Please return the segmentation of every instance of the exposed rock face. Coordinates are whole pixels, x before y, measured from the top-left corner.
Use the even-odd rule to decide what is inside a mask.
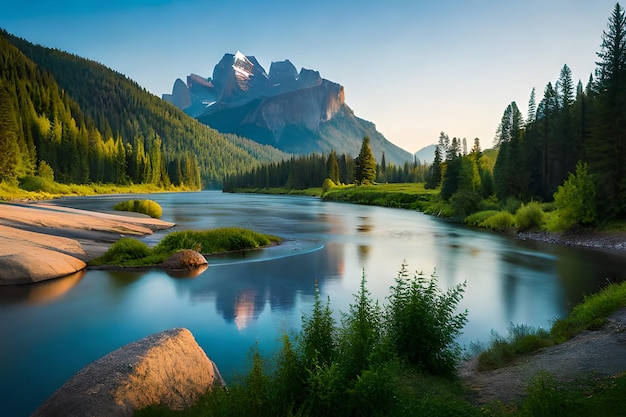
[[[172,223],[146,217],[139,217],[93,212],[43,204],[32,204],[24,205],[0,203],[0,285],[27,284],[69,275],[86,267],[85,262],[101,255],[108,249],[108,245],[119,239],[120,235],[148,235],[154,231],[173,227]]]
[[[161,266],[162,268],[167,269],[192,270],[197,268],[208,264],[206,258],[201,254],[196,251],[192,250],[181,250],[171,255]]]
[[[173,103],[193,117],[223,133],[231,133],[250,138],[260,143],[272,145],[281,150],[297,154],[335,151],[339,153],[358,154],[363,136],[369,136],[372,148],[377,158],[385,152],[387,161],[399,164],[412,160],[412,155],[391,143],[380,134],[372,123],[357,118],[345,103],[344,89],[341,85],[322,78],[318,71],[302,68],[299,73],[289,60],[273,62],[268,75],[254,56],[245,56],[239,52],[235,54],[226,54],[214,68],[213,78],[203,78],[192,74],[187,79],[188,94],[184,94],[184,89],[177,79],[172,94],[164,94],[162,98]],[[342,132],[335,131],[333,126],[342,126]],[[184,99],[188,96],[192,98],[189,106]],[[326,124],[332,125],[329,129]]]
[[[133,411],[152,405],[162,404],[172,409],[179,410],[194,403],[202,395],[217,385],[225,385],[216,367],[196,342],[190,331],[186,329],[173,329],[149,336],[139,341],[126,345],[83,368],[69,380],[36,410],[33,416],[88,416],[92,417],[133,416]]]

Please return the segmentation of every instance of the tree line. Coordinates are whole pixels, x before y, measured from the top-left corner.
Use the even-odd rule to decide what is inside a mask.
[[[531,91],[526,120],[522,115],[516,103],[512,102],[505,110],[496,136],[496,143],[499,153],[494,169],[495,192],[499,199],[515,198],[524,201],[536,200],[543,201],[551,200],[554,194],[570,175],[588,175],[593,187],[585,196],[594,198],[598,217],[602,219],[620,218],[626,215],[626,20],[623,8],[617,2],[609,19],[607,28],[603,33],[595,74],[590,75],[585,87],[580,80],[574,85],[570,68],[564,64],[557,81],[546,85],[540,100],[537,104],[535,88]]]
[[[327,178],[334,184],[365,184],[377,182],[382,183],[392,183],[423,182],[427,174],[428,165],[416,160],[412,163],[406,162],[402,165],[398,165],[391,163],[387,164],[384,151],[381,156],[380,163],[377,162],[371,150],[368,137],[364,137],[359,155],[355,156],[343,153],[339,155],[333,150],[328,154],[313,154],[301,156],[296,156],[277,162],[270,162],[241,173],[227,176],[224,181],[224,189],[228,191],[237,188],[275,188],[302,189],[320,187]]]

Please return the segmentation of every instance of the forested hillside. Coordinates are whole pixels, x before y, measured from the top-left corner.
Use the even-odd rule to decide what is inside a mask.
[[[97,63],[61,51],[32,44],[2,31],[0,35],[0,154],[0,181],[15,181],[28,175],[43,173],[62,183],[104,182],[117,184],[140,183],[193,188],[221,186],[224,177],[256,166],[263,162],[279,160],[287,156],[271,147],[263,146],[247,139],[223,135],[199,123],[173,106],[164,102],[124,76]]]

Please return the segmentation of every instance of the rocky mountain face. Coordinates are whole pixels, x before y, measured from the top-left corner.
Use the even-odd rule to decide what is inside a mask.
[[[188,75],[186,83],[180,79],[176,80],[171,94],[164,94],[163,99],[177,106],[193,117],[223,133],[231,133],[252,139],[260,143],[271,145],[283,151],[295,154],[304,154],[314,152],[325,153],[334,150],[338,153],[358,154],[363,136],[369,136],[372,149],[377,160],[385,151],[386,160],[399,164],[413,160],[411,154],[393,144],[377,131],[374,124],[358,118],[346,104],[343,86],[322,78],[318,71],[302,68],[299,72],[289,60],[271,63],[269,75],[253,56],[245,56],[239,51],[235,54],[226,54],[215,67],[211,79],[194,74]]]

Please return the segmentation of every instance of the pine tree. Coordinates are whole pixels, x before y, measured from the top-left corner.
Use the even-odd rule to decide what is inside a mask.
[[[330,178],[335,184],[339,184],[340,181],[339,176],[339,167],[336,153],[333,149],[329,154],[326,165],[327,178]]]
[[[603,32],[601,50],[598,54],[600,60],[596,71],[597,87],[598,116],[595,121],[592,132],[586,147],[586,155],[590,170],[594,178],[597,193],[598,207],[601,216],[610,218],[626,214],[626,17],[623,8],[617,3],[609,20],[607,31]]]
[[[441,166],[442,162],[443,162],[441,150],[439,144],[435,148],[435,152],[434,159],[432,164],[429,168],[427,180],[425,184],[425,188],[429,189],[433,189],[439,186],[441,182],[442,173]]]
[[[18,127],[14,97],[5,83],[0,82],[0,176],[0,182],[7,181],[11,181],[16,179],[19,158],[20,160],[18,141]]]
[[[376,177],[376,162],[369,144],[370,140],[367,136],[363,138],[361,149],[359,154],[355,161],[355,182],[358,184],[369,184],[375,181]]]

